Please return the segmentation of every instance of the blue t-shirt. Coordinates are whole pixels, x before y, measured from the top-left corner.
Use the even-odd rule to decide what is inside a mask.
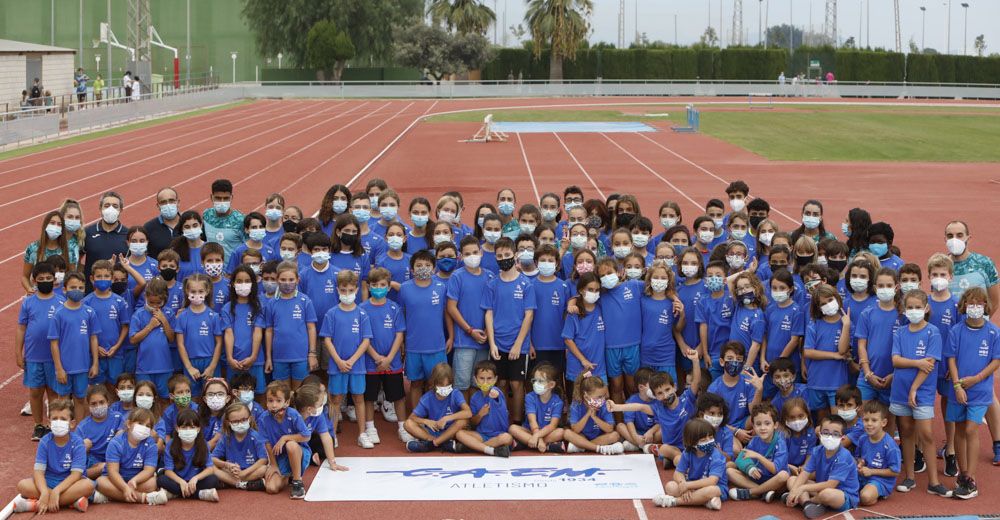
[[[944,349],[947,349],[947,345],[951,329],[960,321],[956,298],[954,296],[943,302],[937,302],[931,297],[927,300],[930,306],[931,312],[929,323],[936,326],[941,334]],[[948,371],[947,364],[943,364],[938,373],[938,380],[945,379]]]
[[[48,339],[53,340],[58,340],[58,345],[62,367],[66,374],[88,373],[91,365],[90,336],[100,336],[102,330],[96,314],[91,308],[82,304],[78,309],[70,309],[64,306],[56,310],[49,326]]]
[[[311,416],[303,415],[303,419],[309,432],[310,437],[314,434],[329,434],[332,429],[332,424],[327,412],[327,408],[325,407],[319,410],[319,415]],[[304,445],[308,445],[308,443],[301,443]]]
[[[866,350],[871,370],[876,376],[884,377],[893,372],[892,357],[892,339],[895,332],[902,324],[901,318],[898,311],[894,308],[887,311],[876,305],[865,310],[861,313],[855,332],[855,339],[867,339]]]
[[[405,333],[406,326],[400,306],[395,302],[388,300],[382,305],[375,305],[370,298],[360,305],[368,315],[371,331],[371,343],[375,351],[384,356],[389,354],[398,333]],[[398,351],[390,364],[389,373],[399,373],[402,369],[401,355]],[[377,366],[375,362],[369,355],[364,356],[366,372],[372,374],[377,373]]]
[[[901,471],[901,453],[900,448],[890,435],[883,433],[882,438],[874,443],[867,434],[862,436],[855,444],[855,456],[864,461],[866,466],[872,469],[889,469],[897,473]],[[865,477],[859,475],[859,479],[863,482],[862,486],[872,482],[882,482],[883,488],[891,491],[895,487],[896,477],[877,476]]]
[[[655,416],[648,415],[640,411],[634,412],[624,412],[623,419],[626,424],[631,423],[635,426],[636,430],[639,435],[643,435],[656,424],[655,420]],[[652,406],[652,401],[643,400],[637,392],[629,397],[626,404],[638,403]]]
[[[795,466],[802,466],[812,451],[817,445],[818,440],[814,428],[808,426],[800,432],[786,436],[788,463]]]
[[[684,474],[687,481],[694,481],[710,477],[718,477],[717,485],[720,489],[724,501],[728,497],[728,479],[726,471],[726,458],[719,450],[713,450],[711,454],[700,456],[693,452],[687,450],[683,450],[677,465],[676,470]]]
[[[503,392],[497,389],[498,395],[496,399],[489,397],[489,395],[477,390],[470,396],[470,407],[474,417],[480,413],[485,404],[489,404],[489,411],[486,416],[482,418],[476,427],[476,431],[486,440],[490,439],[507,432],[510,426],[508,409],[506,403]]]
[[[544,402],[540,399],[539,395],[533,392],[528,392],[525,397],[525,414],[524,427],[530,430],[530,423],[528,420],[528,415],[534,415],[538,427],[543,428],[549,425],[553,418],[557,419],[561,419],[564,402],[557,394],[550,392],[550,397],[548,401]]]
[[[719,377],[709,385],[708,391],[722,396],[726,401],[729,407],[728,420],[727,424],[739,428],[744,428],[746,420],[749,414],[749,405],[755,396],[756,390],[749,381],[749,378],[741,374],[735,385],[731,386],[726,384],[723,377]]]
[[[780,431],[774,430],[772,437],[774,447],[772,452],[769,456],[768,453],[771,443],[763,441],[759,436],[753,436],[745,448],[756,452],[767,457],[775,466],[777,472],[786,470],[788,462],[788,447],[783,435]],[[761,472],[761,482],[771,478],[776,473],[770,471],[763,464],[757,463],[756,465]]]
[[[384,237],[384,233],[379,234],[374,232],[369,227],[369,232],[365,234],[361,235],[361,242],[365,253],[368,258],[370,263],[371,259],[375,259],[385,254],[388,247]]]
[[[217,281],[212,282],[212,287],[211,292],[206,299],[205,304],[214,311],[218,311],[229,298],[230,280],[225,277],[219,277],[221,278]]]
[[[912,360],[931,358],[935,360],[934,371],[940,370],[943,348],[942,339],[937,327],[928,325],[916,332],[910,331],[908,326],[900,327],[893,336],[892,355]],[[896,368],[891,387],[890,403],[894,404],[908,406],[909,393],[913,382],[919,370],[915,368]],[[916,391],[916,406],[933,406],[936,393],[937,373],[933,371]]]
[[[413,235],[412,230],[407,232],[406,247],[408,253],[412,254],[422,250],[426,250],[430,248],[429,245],[428,236],[426,235],[418,237]]]
[[[747,354],[749,354],[752,342],[762,344],[765,336],[766,326],[765,311],[761,309],[751,309],[737,303],[731,322],[729,340],[732,341],[739,341],[744,347]],[[756,367],[759,363],[759,358],[752,360],[748,360],[748,365],[752,363]]]
[[[272,446],[280,440],[280,438],[286,435],[302,435],[309,437],[311,433],[304,420],[297,410],[291,407],[284,408],[284,414],[281,422],[277,421],[274,415],[267,411],[261,415],[257,424],[259,432],[266,443]]]
[[[767,346],[764,358],[770,363],[781,356],[782,352],[793,337],[797,337],[801,340],[805,334],[805,320],[799,305],[793,302],[784,308],[771,301],[765,311],[765,315],[767,335]],[[790,357],[795,367],[800,367],[800,349],[796,348]]]
[[[168,340],[162,326],[156,326],[137,346],[136,374],[156,374],[173,372],[173,364],[171,354],[171,348],[175,348]],[[134,335],[145,328],[153,318],[149,310],[145,307],[137,310],[132,316],[130,324],[130,334]],[[164,307],[161,312],[173,328],[175,322],[172,309]]]
[[[995,359],[1000,358],[1000,328],[986,320],[984,326],[977,329],[972,328],[966,323],[960,323],[952,327],[947,343],[944,347],[943,358],[955,358],[959,378],[969,377],[978,374]],[[978,383],[966,389],[967,399],[967,406],[986,406],[992,403],[994,372],[990,372],[988,376]],[[954,393],[954,388],[949,384],[948,389],[948,399],[953,403],[957,402]],[[943,366],[937,369],[943,371],[947,370],[947,366]]]
[[[17,324],[25,326],[24,347],[24,361],[41,363],[52,362],[50,343],[48,336],[49,329],[52,318],[57,310],[64,307],[65,298],[53,294],[50,298],[42,299],[36,294],[23,298]]]
[[[125,481],[132,479],[146,467],[157,468],[157,442],[151,437],[144,440],[134,447],[129,444],[127,432],[122,432],[113,438],[108,445],[106,453],[106,462],[110,464],[115,463],[119,465],[118,472]],[[107,477],[109,470],[106,465],[103,474]]]
[[[164,310],[169,308],[172,312],[174,314],[181,309],[185,300],[183,289],[183,285],[179,280],[172,286],[168,287],[168,292],[166,301],[163,306]]]
[[[481,260],[480,267],[485,270],[490,272],[495,276],[499,274],[499,266],[496,257],[495,251],[487,251],[483,248],[482,253],[483,257]]]
[[[264,261],[268,261],[278,256],[277,252],[280,241],[280,237],[278,242],[269,242],[266,235],[265,239],[261,241],[261,247],[252,247],[245,243],[238,245],[229,255],[226,267],[226,273],[232,273],[237,267],[243,263],[243,257],[246,251],[253,249],[259,251],[263,257]]]
[[[179,339],[183,338],[184,347],[189,359],[206,358],[213,358],[215,351],[216,339],[222,337],[225,329],[223,319],[214,311],[206,307],[199,313],[189,307],[181,310],[175,319],[175,332]]]
[[[434,421],[438,421],[444,417],[461,411],[462,406],[466,403],[462,392],[453,390],[447,397],[443,398],[438,397],[434,389],[425,393],[420,399],[417,406],[413,411],[416,416]],[[451,421],[445,424],[445,429],[451,425]]]
[[[330,339],[338,356],[345,361],[354,355],[363,341],[372,338],[372,329],[367,312],[357,305],[350,311],[345,311],[339,305],[329,310],[324,320],[324,324],[319,333],[320,337]],[[368,356],[363,353],[361,358],[356,361],[348,373],[356,375],[365,374],[367,366],[365,360]],[[339,374],[343,373],[332,359],[328,366],[328,374]]]
[[[91,293],[83,299],[83,304],[93,309],[100,327],[101,331],[98,335],[98,344],[100,348],[109,349],[117,343],[123,326],[128,327],[131,317],[131,308],[123,297],[113,293],[105,298],[101,298],[95,293]],[[112,357],[119,358],[124,355],[124,347],[127,343],[127,337],[120,349]]]
[[[833,456],[828,457],[825,448],[821,445],[814,448],[811,455],[803,468],[804,472],[815,473],[813,480],[818,483],[822,483],[832,480],[838,481],[837,489],[853,499],[851,503],[857,503],[859,490],[859,484],[857,467],[854,459],[846,448],[839,447]]]
[[[865,299],[861,301],[856,300],[851,296],[843,297],[843,303],[845,311],[849,311],[852,318],[850,326],[850,330],[852,351],[857,355],[857,338],[858,340],[857,328],[861,320],[861,316],[865,310],[878,307],[878,299],[873,295],[867,295]],[[804,311],[808,314],[808,308]]]
[[[411,276],[409,266],[411,255],[404,252],[402,258],[398,259],[394,259],[386,254],[377,258],[375,262],[375,266],[385,268],[390,272],[391,280],[400,284],[410,280]],[[398,301],[398,290],[394,289],[390,289],[387,298],[395,302]]]
[[[84,439],[89,439],[92,445],[88,453],[90,457],[98,461],[104,461],[107,448],[109,443],[117,433],[125,428],[125,421],[122,413],[110,410],[110,407],[107,415],[103,421],[99,422],[89,415],[77,426],[76,433]]]
[[[722,345],[729,339],[732,319],[734,312],[734,302],[726,289],[721,297],[713,298],[707,290],[705,294],[700,300],[696,310],[695,319],[696,324],[707,324],[708,332],[708,353],[711,361],[716,362],[719,358]]]
[[[245,435],[242,441],[238,440],[235,435],[223,435],[212,451],[212,457],[239,465],[240,469],[246,469],[262,459],[267,460],[268,456],[263,438],[256,430],[249,430]]]
[[[371,257],[367,252],[363,252],[360,256],[354,256],[353,254],[344,252],[333,252],[331,256],[329,263],[341,270],[353,270],[361,282],[367,281],[368,275],[371,268]],[[359,289],[358,294],[358,303],[360,303],[361,292]]]
[[[688,389],[676,398],[676,407],[670,409],[659,400],[654,400],[651,404],[656,421],[661,427],[661,435],[663,443],[679,448],[683,446],[682,439],[683,427],[696,411],[696,395]]]
[[[701,300],[707,293],[703,283],[699,281],[693,284],[679,283],[676,285],[678,297],[679,297],[684,306],[686,318],[684,327],[682,333],[684,340],[688,347],[696,349],[700,342],[699,331],[699,325],[696,320],[699,306]]]
[[[251,355],[254,329],[259,328],[264,329],[264,305],[268,301],[264,300],[256,317],[253,314],[253,309],[249,303],[225,304],[220,310],[224,322],[223,329],[231,329],[233,336],[233,358],[240,361]],[[260,346],[257,358],[254,362],[254,366],[262,366],[265,361],[264,347]]]
[[[631,347],[641,344],[643,320],[640,301],[644,291],[644,283],[637,280],[627,280],[612,289],[602,289],[600,298],[597,302],[604,319],[608,326],[605,336],[607,349]]]
[[[269,301],[264,308],[264,322],[267,328],[273,329],[272,350],[272,361],[277,362],[291,363],[306,361],[309,347],[307,323],[317,323],[317,318],[314,307],[309,297],[297,292],[292,298],[286,298],[278,297]]]
[[[312,303],[318,319],[317,330],[322,328],[327,312],[339,304],[339,295],[337,291],[337,274],[341,269],[328,263],[322,272],[316,270],[311,264],[299,271],[299,291],[308,296]]]
[[[734,430],[728,427],[724,426],[717,429],[714,437],[718,448],[719,448],[728,456],[730,460],[734,458]]]
[[[784,396],[779,389],[771,399],[771,403],[780,414],[784,404],[787,400],[798,397],[798,398],[802,398],[808,402],[807,395],[807,385],[803,383],[793,383],[792,388],[788,396]]]
[[[416,279],[403,283],[400,290],[400,303],[404,313],[405,321],[405,337],[407,353],[415,353],[426,354],[445,351],[445,320],[446,298],[447,292],[445,283],[437,280],[431,280],[429,286],[423,287],[417,285]]]
[[[812,390],[834,391],[848,382],[847,362],[841,359],[819,360],[810,358],[807,362],[808,376],[807,387]],[[812,349],[827,352],[837,352],[843,326],[840,318],[834,324],[821,319],[810,322],[807,328],[804,349]]]
[[[63,446],[59,446],[54,435],[50,431],[38,443],[34,465],[34,470],[44,470],[46,482],[61,482],[74,471],[82,473],[87,469],[87,452],[82,437],[75,432],[70,432],[68,438]]]
[[[579,433],[590,441],[605,433],[597,424],[593,418],[589,418],[582,429]],[[569,415],[569,420],[570,424],[574,424],[586,415],[587,411],[587,405],[581,402],[573,401],[570,406]],[[602,420],[614,426],[615,422],[611,412],[608,411],[606,407],[602,406],[595,415]]]
[[[566,347],[561,335],[565,319],[565,311],[568,300],[572,297],[573,292],[568,283],[558,278],[550,282],[545,282],[535,277],[533,281],[536,306],[532,323],[530,336],[532,345],[536,351],[556,351],[565,350]]]
[[[504,281],[499,276],[489,281],[483,294],[481,305],[483,311],[492,311],[493,321],[494,341],[500,352],[508,352],[513,349],[518,335],[526,316],[527,311],[534,311],[536,304],[533,283],[528,277],[520,273],[513,281]],[[522,352],[527,352],[527,345],[520,345]]]
[[[154,426],[154,430],[159,437],[164,440],[168,436],[172,436],[176,427],[176,418],[180,411],[175,403],[171,403],[164,410],[161,416]],[[197,403],[192,400],[187,407],[197,412],[199,407]]]
[[[576,313],[568,314],[566,318],[562,332],[562,338],[574,341],[581,354],[591,363],[595,365],[591,375],[600,376],[606,375],[605,346],[605,324],[598,306],[594,310],[581,317]],[[566,356],[567,360],[566,377],[570,380],[575,380],[578,375],[584,371],[583,366],[578,358],[567,347]]]
[[[642,330],[640,348],[640,365],[648,367],[674,366],[676,361],[677,345],[674,335],[674,328],[676,324],[673,308],[674,301],[669,298],[658,300],[645,295],[641,299],[641,316]]]
[[[163,454],[163,469],[173,471],[183,480],[188,481],[207,467],[212,464],[211,457],[205,457],[205,465],[198,467],[194,466],[193,461],[196,449],[195,445],[189,450],[182,449],[182,455],[183,461],[174,459],[171,450],[173,443],[181,441],[178,439],[173,439],[167,443],[166,447]],[[208,452],[207,443],[206,445],[206,455]],[[206,441],[202,440],[203,444]],[[178,469],[181,465],[183,467]]]
[[[485,312],[482,307],[483,295],[486,291],[487,284],[494,279],[494,275],[488,271],[482,269],[477,276],[471,273],[464,267],[455,271],[446,283],[448,301],[455,301],[459,312],[471,328],[485,331]],[[454,348],[485,349],[488,345],[480,345],[455,322],[454,327]]]

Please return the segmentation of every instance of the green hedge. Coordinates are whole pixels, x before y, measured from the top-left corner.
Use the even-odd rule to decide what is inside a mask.
[[[835,74],[837,79],[843,81],[901,82],[905,80],[906,64],[906,56],[900,53],[888,52],[850,50],[837,52],[835,56]]]
[[[975,83],[995,84],[1000,83],[1000,57],[982,57],[943,55],[912,54],[907,57],[906,66],[907,82]]]

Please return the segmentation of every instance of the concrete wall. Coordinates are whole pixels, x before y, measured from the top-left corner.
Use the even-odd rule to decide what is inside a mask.
[[[26,80],[25,76],[26,68],[26,60],[24,55],[17,55],[7,54],[5,55],[0,55],[0,111],[4,110],[4,103],[10,103],[9,110],[16,110],[20,101],[22,90],[25,90]]]
[[[72,93],[73,89],[73,82],[75,66],[74,54],[47,54],[42,57],[42,84],[45,90],[50,91],[53,96],[59,96]]]

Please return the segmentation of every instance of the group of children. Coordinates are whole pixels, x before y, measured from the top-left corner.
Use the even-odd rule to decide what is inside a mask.
[[[94,262],[87,278],[58,253],[32,265],[20,314],[16,346],[39,442],[34,476],[18,484],[18,511],[43,511],[109,501],[160,504],[179,496],[215,501],[222,486],[304,497],[303,472],[310,463],[339,467],[334,456],[343,417],[358,423],[357,445],[370,450],[382,442],[373,418],[378,408],[410,452],[479,452],[506,458],[519,449],[547,452],[652,453],[675,470],[657,506],[696,505],[720,510],[723,501],[757,498],[802,507],[807,517],[869,504],[915,488],[914,473],[928,471],[930,494],[967,499],[975,497],[980,428],[993,404],[993,373],[1000,364],[1000,330],[988,320],[995,307],[986,289],[955,287],[953,255],[935,254],[926,265],[931,292],[920,289],[924,269],[899,259],[890,226],[855,208],[842,227],[846,244],[825,230],[819,201],[805,203],[800,228],[785,234],[769,216],[770,206],[739,180],[727,188],[731,213],[714,198],[688,229],[676,203],[664,202],[658,216],[664,230],[658,235],[632,194],[585,202],[577,186],[516,209],[515,192],[506,188],[476,210],[474,228],[461,223],[462,195],[448,192],[434,205],[419,196],[408,203],[411,226],[400,219],[401,197],[374,178],[361,193],[336,184],[327,191],[317,218],[303,218],[277,194],[267,197],[267,213],[249,213],[243,220],[245,242],[231,251],[206,239],[202,217],[192,210],[181,214],[173,245],[153,258],[146,256],[149,238],[142,226],[128,229],[129,255]],[[937,394],[948,424],[944,474],[958,479],[952,490],[938,476],[932,428]],[[57,220],[45,220],[46,234],[55,236]]]

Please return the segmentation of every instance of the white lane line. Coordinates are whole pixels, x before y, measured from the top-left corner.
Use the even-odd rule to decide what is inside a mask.
[[[556,138],[573,161],[595,189],[601,197],[602,199],[606,199],[606,196],[588,172],[582,165],[577,158],[557,133],[553,131],[553,136]]]
[[[0,391],[14,381],[23,374],[23,370],[18,370],[16,373],[9,377],[0,384]]]
[[[523,142],[519,133],[515,135],[517,135],[518,142],[523,160],[528,173],[529,178],[535,195],[535,200],[538,201],[540,200],[540,196],[535,181],[531,166],[530,165]]]
[[[599,134],[602,136],[644,168],[656,177],[666,184],[690,202],[696,209],[703,211],[701,205],[686,193],[671,182],[662,176],[656,171],[623,147],[604,133]]]
[[[633,505],[636,511],[639,520],[648,520],[648,519],[641,501],[638,499],[633,499]]]

